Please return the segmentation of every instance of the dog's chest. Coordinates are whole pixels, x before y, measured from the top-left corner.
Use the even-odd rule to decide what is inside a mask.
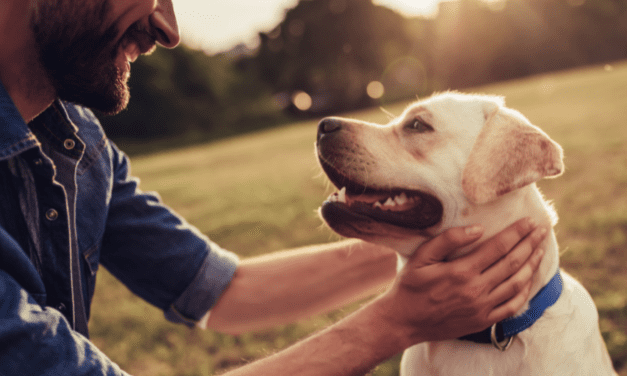
[[[401,365],[401,376],[413,376],[424,375],[435,376],[478,375],[503,376],[522,375],[526,376],[547,375],[594,375],[605,376],[616,375],[598,328],[598,315],[588,292],[573,278],[564,273],[564,291],[558,302],[547,310],[543,316],[532,327],[517,335],[509,349],[502,352],[490,345],[476,344],[472,342],[455,340],[424,343],[412,347],[405,351]]]

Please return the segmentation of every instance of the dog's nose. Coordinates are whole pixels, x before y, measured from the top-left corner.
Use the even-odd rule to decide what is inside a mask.
[[[341,122],[339,119],[335,118],[326,118],[322,120],[321,120],[318,126],[318,137],[321,137],[322,135],[335,132],[341,129]]]

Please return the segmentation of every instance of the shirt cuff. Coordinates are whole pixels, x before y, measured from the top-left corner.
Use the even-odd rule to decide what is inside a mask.
[[[168,321],[185,324],[189,327],[193,327],[200,324],[202,328],[203,319],[208,318],[208,313],[228,286],[232,279],[239,262],[238,257],[234,254],[224,250],[212,242],[209,242],[210,250],[202,265],[191,283],[186,289],[168,308],[165,312],[165,316]]]

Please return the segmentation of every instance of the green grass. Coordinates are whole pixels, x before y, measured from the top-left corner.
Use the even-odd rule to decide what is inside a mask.
[[[536,77],[477,88],[471,91],[505,95],[508,106],[518,109],[565,148],[566,173],[560,178],[539,182],[547,198],[553,200],[560,216],[556,231],[563,253],[561,266],[588,287],[599,308],[601,328],[619,375],[627,376],[627,253],[627,63],[618,63],[609,68],[602,66]],[[133,159],[133,172],[142,179],[142,189],[159,191],[165,202],[221,245],[245,257],[301,245],[331,241],[339,238],[323,226],[314,211],[331,190],[316,163],[314,148],[317,121],[309,121],[228,140]],[[92,339],[101,349],[126,370],[136,375],[209,375],[272,353],[341,318],[354,307],[274,329],[237,336],[222,335],[208,331],[192,330],[166,323],[161,312],[136,298],[104,271],[99,275],[91,323]],[[379,108],[347,115],[376,122],[385,122],[387,117]],[[372,374],[381,376],[398,374],[398,356],[377,368]],[[406,103],[385,108],[398,115]]]

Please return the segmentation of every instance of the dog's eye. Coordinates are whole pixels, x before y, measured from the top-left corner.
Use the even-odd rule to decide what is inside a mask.
[[[404,129],[406,129],[413,132],[423,133],[433,131],[433,128],[428,124],[422,120],[420,119],[413,119],[412,121],[408,122]]]

